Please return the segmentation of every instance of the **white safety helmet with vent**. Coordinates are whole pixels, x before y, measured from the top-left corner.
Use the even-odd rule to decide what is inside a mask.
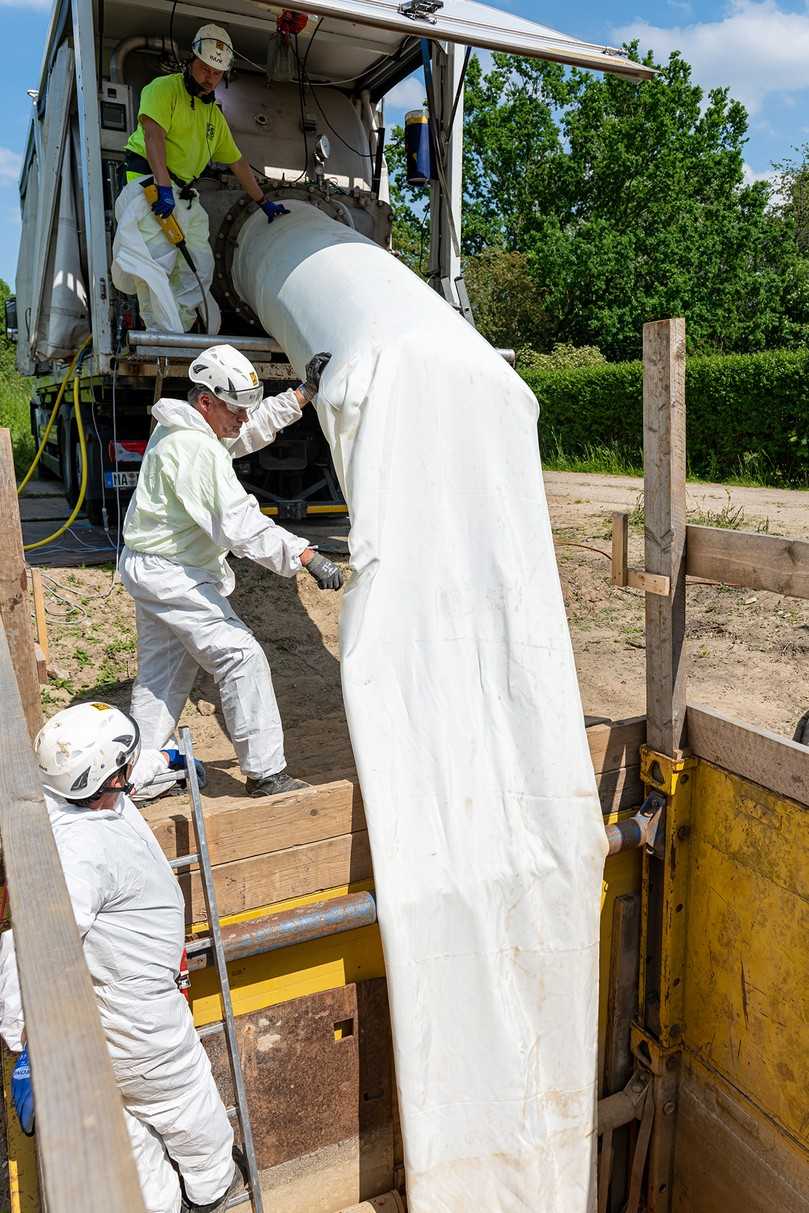
[[[251,362],[239,351],[230,345],[222,344],[208,348],[192,361],[189,371],[189,378],[196,384],[206,387],[233,412],[242,409],[250,411],[260,404],[264,395],[263,386]]]
[[[223,28],[214,24],[207,24],[198,30],[192,43],[193,54],[204,63],[218,71],[226,72],[230,70],[234,56],[234,50],[229,33]]]
[[[109,779],[122,769],[130,769],[137,759],[140,751],[140,732],[137,724],[129,715],[106,703],[90,702],[70,707],[55,714],[42,728],[35,739],[34,747],[44,788],[69,801],[84,801],[101,792]]]

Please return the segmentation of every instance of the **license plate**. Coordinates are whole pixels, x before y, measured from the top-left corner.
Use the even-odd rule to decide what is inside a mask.
[[[105,487],[113,489],[118,488],[134,488],[137,483],[138,475],[137,471],[109,471],[105,473]]]

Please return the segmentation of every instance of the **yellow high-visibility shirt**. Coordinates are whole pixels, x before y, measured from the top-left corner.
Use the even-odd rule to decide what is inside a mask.
[[[166,133],[166,160],[169,171],[184,182],[193,181],[212,162],[231,164],[241,159],[241,153],[232,136],[226,118],[216,103],[205,104],[200,97],[191,98],[179,73],[156,78],[142,90],[137,126],[127,142],[127,149],[146,158],[145,138],[141,120],[145,115],[159,124]],[[130,180],[136,178],[138,174],[127,174]]]

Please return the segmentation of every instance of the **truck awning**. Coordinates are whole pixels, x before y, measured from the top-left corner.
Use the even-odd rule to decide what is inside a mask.
[[[645,79],[654,76],[654,69],[629,59],[623,50],[590,43],[473,0],[446,0],[436,6],[435,0],[341,0],[284,0],[283,7],[323,18],[331,18],[398,34],[402,39],[425,38],[462,44],[474,47],[549,60],[565,64],[618,74],[635,79]],[[272,5],[272,9],[280,12],[280,6]]]

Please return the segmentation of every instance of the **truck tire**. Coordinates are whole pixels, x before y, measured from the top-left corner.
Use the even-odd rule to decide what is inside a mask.
[[[104,499],[103,490],[100,484],[100,454],[95,436],[85,431],[88,467],[87,489],[83,505],[83,511],[90,524],[97,526],[103,525],[103,513]],[[65,474],[65,459],[62,460],[63,476],[67,500],[72,510],[77,502],[80,488],[82,467],[81,451],[76,427],[71,425],[69,438],[66,447],[70,454],[69,471]]]
[[[47,446],[35,472],[36,478],[44,480],[57,480],[61,477],[45,463],[45,458],[48,453]],[[41,440],[41,435],[36,418],[36,402],[32,399],[29,404],[31,424],[30,425],[34,446],[34,452],[38,451]]]

